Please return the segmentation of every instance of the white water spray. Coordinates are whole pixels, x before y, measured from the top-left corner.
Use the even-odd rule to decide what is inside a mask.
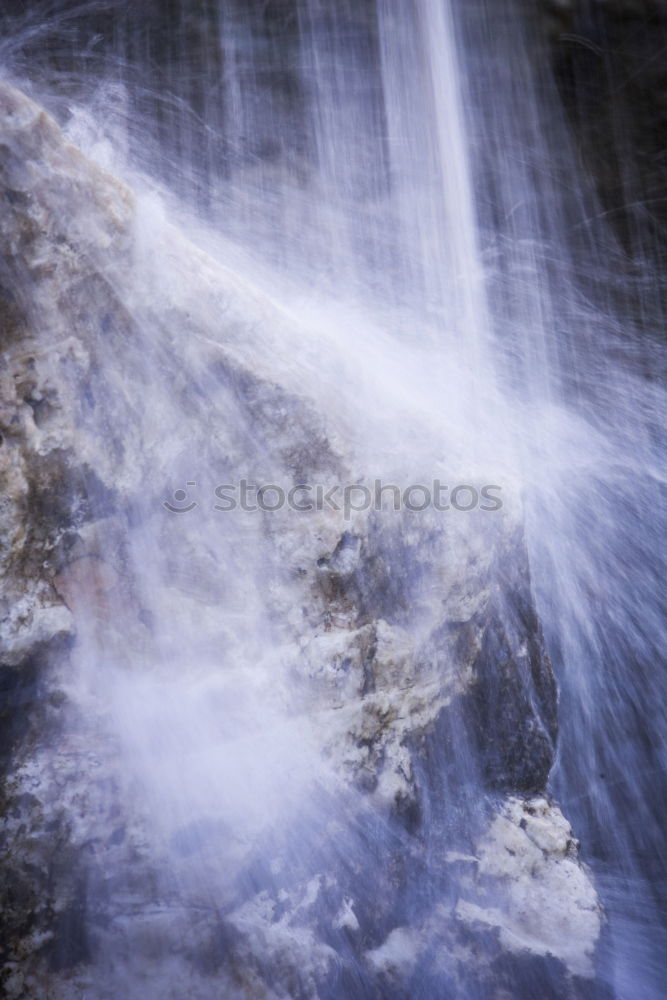
[[[159,108],[160,136],[138,141],[141,103],[123,61],[112,62],[109,79],[69,101],[66,133],[89,157],[123,178],[136,195],[131,254],[105,273],[131,333],[98,332],[95,347],[116,401],[99,399],[91,424],[100,441],[123,439],[123,484],[135,504],[123,523],[99,521],[95,543],[103,563],[114,564],[122,547],[125,577],[106,589],[102,611],[86,576],[71,602],[80,631],[69,695],[83,710],[99,717],[117,756],[121,801],[135,817],[142,847],[157,869],[154,905],[167,911],[214,912],[223,929],[219,946],[279,996],[487,996],[458,968],[454,936],[472,850],[493,801],[465,711],[440,724],[471,678],[446,646],[456,627],[474,620],[481,591],[516,573],[527,586],[527,568],[497,571],[525,517],[532,586],[561,691],[559,748],[550,786],[574,826],[609,916],[609,935],[595,976],[622,1000],[658,996],[661,969],[658,771],[663,759],[660,591],[660,433],[665,391],[652,378],[661,350],[651,328],[651,303],[600,247],[614,245],[587,184],[571,173],[576,159],[554,85],[544,83],[529,44],[519,39],[519,6],[382,0],[371,7],[300,2],[281,43],[292,55],[284,94],[263,105],[276,38],[261,35],[247,11],[221,2],[215,10],[201,121],[183,114],[172,131],[162,94],[142,94],[148,129]],[[480,512],[376,522],[363,512],[220,512],[215,488],[243,477],[255,484],[442,482],[501,485],[507,529]],[[168,996],[172,974],[181,991],[182,965],[166,961],[147,995],[142,950],[107,956],[105,976],[125,996]],[[384,869],[399,887],[400,913],[384,914],[372,873]],[[570,974],[594,974],[586,940],[563,948]],[[193,984],[194,997],[251,995],[227,970],[224,986]],[[419,847],[409,838],[418,808],[406,792],[413,780],[421,791]],[[510,983],[520,997],[545,985],[521,971]],[[184,66],[187,37],[176,32],[172,74]],[[626,307],[616,310],[610,284],[627,287]],[[504,928],[519,953],[538,948]],[[185,514],[166,511],[163,500],[197,506]],[[502,891],[489,889],[488,913],[502,906]],[[398,826],[386,810],[398,802],[406,813]],[[442,606],[456,609],[444,639]],[[110,431],[115,412],[132,422]],[[284,970],[302,962],[302,979]],[[429,752],[416,753],[416,730]]]

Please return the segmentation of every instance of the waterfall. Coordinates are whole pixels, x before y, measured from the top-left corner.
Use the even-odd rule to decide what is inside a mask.
[[[665,971],[663,573],[664,502],[661,280],[648,236],[628,247],[580,158],[540,15],[519,0],[320,0],[176,2],[135,11],[119,2],[9,9],[0,22],[0,191],[4,208],[0,268],[3,581],[2,681],[10,724],[2,745],[7,911],[2,983],[10,998],[383,999],[658,998]]]

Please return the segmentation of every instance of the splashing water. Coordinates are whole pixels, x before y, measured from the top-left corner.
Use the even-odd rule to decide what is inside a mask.
[[[268,25],[247,5],[220,1],[168,28],[169,48],[157,70],[129,13],[94,5],[16,25],[3,57],[13,76],[62,118],[68,139],[136,192],[135,257],[106,275],[132,330],[126,338],[96,336],[110,386],[91,420],[99,442],[122,440],[135,507],[125,533],[99,528],[102,554],[123,546],[128,584],[101,617],[86,593],[75,606],[79,634],[72,697],[89,712],[100,713],[122,760],[122,797],[141,809],[152,850],[162,865],[156,897],[235,911],[237,932],[253,927],[247,901],[263,887],[289,885],[326,869],[373,900],[364,860],[415,852],[405,827],[397,828],[340,777],[345,735],[357,725],[354,690],[334,698],[313,696],[298,665],[335,655],[303,640],[309,614],[285,567],[356,556],[338,521],[281,512],[272,519],[214,511],[215,487],[244,472],[256,483],[295,481],[448,481],[500,483],[508,507],[522,495],[532,587],[560,690],[558,750],[549,786],[575,830],[610,921],[596,975],[620,998],[658,998],[665,971],[665,775],[663,637],[664,418],[659,294],[633,275],[581,169],[537,29],[518,2],[333,3],[299,0]],[[456,889],[437,874],[436,849],[469,850],[487,795],[465,718],[438,734],[423,766],[419,874],[385,929],[404,927]],[[437,563],[444,550],[455,577],[489,545],[482,519],[457,524],[442,551],[426,518],[411,528],[437,556],[419,568],[407,558],[387,598],[411,646],[424,649],[437,624],[445,572]],[[329,996],[375,996],[350,944],[344,912],[329,947],[344,969]],[[416,967],[409,996],[458,995],[450,977]],[[91,34],[106,9],[116,24],[114,43],[101,57]],[[141,985],[141,956],[133,955],[120,981],[128,997]],[[192,514],[166,514],[161,500],[173,496],[175,505],[197,502]],[[71,46],[87,23],[91,46],[72,59]],[[29,45],[41,45],[53,59],[28,66]],[[316,642],[336,642],[328,624]]]

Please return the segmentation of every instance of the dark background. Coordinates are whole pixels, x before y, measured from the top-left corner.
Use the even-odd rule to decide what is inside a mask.
[[[211,169],[223,175],[240,159],[308,156],[301,109],[308,96],[298,69],[302,6],[298,0],[152,0],[140,2],[35,3],[24,0],[3,0],[0,16],[0,60],[18,74],[71,95],[94,76],[118,75],[127,82],[143,128],[153,129],[154,137],[166,144],[163,172],[181,169],[184,155],[203,167],[202,188]],[[630,256],[639,245],[664,259],[667,254],[667,1],[653,0],[519,0],[526,17],[534,21],[545,42],[543,55],[552,65],[583,164],[594,179],[604,210]],[[245,135],[227,136],[222,95],[228,70],[219,43],[221,29],[254,38],[253,58],[243,67],[243,38],[235,49],[236,70],[250,74],[257,99],[275,109],[276,115],[262,116],[262,126]],[[374,0],[334,0],[318,5],[322,18],[333,8],[338,22],[373,46]]]

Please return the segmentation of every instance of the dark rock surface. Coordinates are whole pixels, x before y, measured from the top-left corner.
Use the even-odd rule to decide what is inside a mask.
[[[155,139],[175,145],[163,164],[173,182],[177,178],[179,158],[189,157],[189,169],[198,164],[208,176],[254,159],[299,161],[312,155],[303,112],[311,98],[299,74],[299,36],[306,22],[304,5],[295,0],[256,0],[221,4],[207,0],[142,3],[140,10],[124,3],[105,5],[104,10],[72,2],[27,5],[20,0],[6,0],[0,21],[6,57],[18,72],[72,94],[96,76],[117,75],[116,59],[138,103],[130,112],[155,124]],[[535,27],[533,45],[541,34],[546,46],[539,56],[558,77],[563,102],[583,158],[598,188],[603,208],[630,253],[649,253],[664,261],[667,184],[663,152],[667,141],[667,88],[661,54],[667,44],[667,5],[661,0],[542,0],[537,4],[519,0],[508,0],[507,18],[523,18]],[[229,140],[230,124],[225,97],[226,60],[247,60],[251,38],[255,40],[253,59],[244,69],[263,97],[257,104],[273,110],[264,116],[247,107],[248,126]],[[341,32],[362,34],[369,56],[374,47],[375,2],[336,4],[336,18]],[[221,30],[232,35],[234,44],[223,52],[217,42]],[[205,114],[208,129],[197,126]]]
[[[667,143],[667,88],[663,55],[667,41],[667,5],[661,0],[632,0],[572,2],[550,5],[554,17],[551,41],[552,58],[564,104],[584,161],[594,179],[606,217],[616,230],[628,253],[665,263],[665,222],[667,218],[667,174],[663,152]]]

